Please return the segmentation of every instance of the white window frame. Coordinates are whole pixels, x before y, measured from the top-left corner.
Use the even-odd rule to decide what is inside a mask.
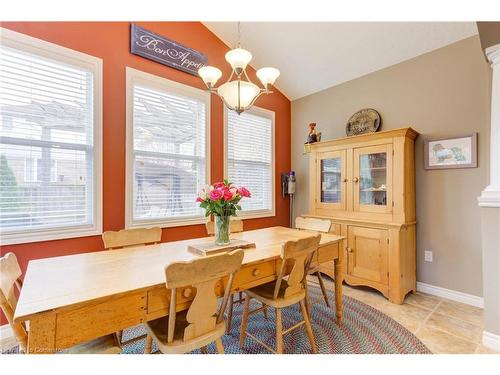
[[[29,157],[25,157],[27,158],[24,158],[24,182],[38,182],[38,158]]]
[[[237,211],[237,216],[246,219],[263,218],[276,216],[276,195],[275,172],[275,112],[264,108],[254,106],[244,112],[269,118],[272,122],[272,153],[271,157],[272,175],[271,181],[272,195],[272,208],[268,210]],[[224,107],[224,161],[224,178],[229,179],[228,172],[228,114],[229,108]]]
[[[203,214],[194,216],[177,217],[135,221],[133,219],[134,199],[133,195],[134,177],[133,173],[134,163],[133,115],[134,93],[134,84],[142,85],[160,91],[169,92],[196,98],[204,102],[206,107],[205,126],[205,169],[206,183],[210,184],[210,118],[211,114],[210,107],[210,93],[206,91],[132,68],[126,66],[126,173],[125,228],[142,228],[154,225],[162,228],[201,224],[205,223],[207,219]]]
[[[50,180],[52,183],[56,183],[58,180],[58,176],[57,171],[58,173],[58,161],[57,159],[53,159],[51,162],[50,171]]]
[[[102,59],[36,38],[0,27],[0,44],[11,48],[28,52],[63,63],[83,68],[92,71],[94,76],[93,89],[93,179],[93,211],[92,224],[66,227],[57,227],[38,229],[2,231],[0,238],[0,245],[6,245],[82,237],[102,234],[102,64]]]

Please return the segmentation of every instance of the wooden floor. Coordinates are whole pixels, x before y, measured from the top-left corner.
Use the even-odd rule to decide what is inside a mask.
[[[388,315],[412,332],[434,353],[445,354],[500,354],[486,347],[481,344],[483,327],[483,309],[418,292],[407,296],[403,305],[392,304],[378,292],[364,287],[350,287],[344,284],[343,294],[354,298],[367,304]],[[333,282],[325,277],[327,288],[333,291]],[[310,278],[310,283],[314,282],[315,278]]]

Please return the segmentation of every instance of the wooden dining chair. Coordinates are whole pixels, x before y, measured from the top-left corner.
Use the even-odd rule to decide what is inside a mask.
[[[154,227],[150,228],[144,228],[124,229],[117,231],[107,231],[102,234],[102,238],[104,243],[104,248],[107,250],[119,249],[143,245],[147,245],[160,243],[162,231],[160,227]],[[144,339],[147,335],[142,335],[123,341],[123,331],[118,331],[116,334],[121,345],[125,345]]]
[[[202,353],[206,353],[208,344],[215,342],[218,353],[223,354],[224,350],[221,338],[225,332],[224,313],[230,293],[234,275],[240,268],[244,255],[243,250],[239,249],[234,251],[196,259],[188,262],[179,262],[171,264],[165,268],[166,288],[170,289],[169,310],[170,315],[145,323],[148,334],[144,353],[150,353],[153,339],[162,353],[169,354],[178,354],[190,352],[196,349],[201,349]],[[178,294],[187,288],[194,289],[195,294],[188,311],[176,312],[176,303]],[[226,276],[229,276],[225,286],[222,302],[217,312],[217,286]]]
[[[232,294],[229,299],[227,316],[226,323],[226,333],[230,332],[232,325],[232,321],[234,306],[234,304],[245,302],[242,295],[242,292],[238,292],[238,299],[235,298],[236,293]],[[230,233],[236,233],[243,232],[244,229],[243,224],[243,220],[235,218],[230,219]],[[206,227],[208,235],[212,236],[215,234],[214,221],[206,221]],[[263,312],[267,320],[267,309],[264,309]]]
[[[297,217],[295,221],[295,228],[313,233],[329,233],[331,226],[331,221],[326,219]],[[327,306],[330,307],[330,303],[328,297],[326,288],[319,267],[319,263],[316,263],[313,267],[312,266],[307,274],[312,274],[316,275],[322,292],[323,297]],[[309,298],[306,295],[306,303],[309,312],[310,310]]]
[[[22,285],[21,277],[22,273],[16,257],[14,253],[6,253],[0,260],[0,303],[1,309],[6,317],[13,332],[21,353],[26,353],[28,344],[28,332],[24,322],[14,322],[14,314],[17,303],[15,288],[20,292]],[[64,352],[74,354],[116,354],[121,352],[121,348],[118,342],[116,335],[112,334],[75,346],[64,351]]]
[[[276,353],[283,353],[283,335],[304,325],[312,348],[313,353],[317,353],[317,348],[308,313],[305,302],[306,294],[306,288],[305,284],[306,280],[307,272],[314,254],[318,248],[321,236],[319,235],[294,241],[288,241],[282,246],[281,253],[281,265],[279,271],[277,280],[257,287],[246,290],[244,293],[246,295],[242,319],[240,334],[240,347],[243,347],[247,335],[257,342],[265,347],[269,350]],[[250,311],[250,301],[253,297],[265,306],[275,307],[276,316],[276,351],[261,341],[252,334],[247,331],[248,316],[262,309],[263,307]],[[283,330],[281,309],[297,303],[300,304],[301,312],[303,316],[303,320],[284,331]],[[290,268],[291,270],[287,277],[286,274]]]
[[[108,250],[124,248],[143,245],[156,244],[161,242],[162,229],[158,227],[153,227],[151,228],[144,228],[124,229],[117,231],[107,231],[102,234],[102,238],[104,243],[104,248]]]

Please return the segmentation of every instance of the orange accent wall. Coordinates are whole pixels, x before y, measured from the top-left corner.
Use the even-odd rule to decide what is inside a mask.
[[[129,53],[130,51],[130,22],[1,22],[0,26],[9,29],[98,57],[103,58],[103,230],[118,230],[124,228],[125,202],[125,70],[127,66],[201,89],[205,88],[202,79]],[[289,210],[288,199],[283,199],[280,192],[280,174],[291,168],[291,118],[290,101],[276,89],[274,94],[260,97],[255,105],[275,111],[275,141],[276,216],[268,218],[245,220],[245,229],[254,229],[279,225],[288,226]],[[229,48],[200,22],[136,22],[141,26],[206,54],[210,65],[216,66],[223,70],[222,80],[227,79],[231,69],[223,57]],[[103,249],[103,244],[100,236],[78,238],[2,246],[0,250],[1,255],[11,251],[16,254],[24,274],[29,260],[87,252],[99,251]],[[210,120],[211,154],[211,182],[223,180],[223,105],[220,99],[212,95]],[[163,229],[162,242],[206,236],[205,228],[202,224]],[[250,79],[256,80],[254,69],[248,69]],[[6,320],[2,314],[1,324],[5,324]]]

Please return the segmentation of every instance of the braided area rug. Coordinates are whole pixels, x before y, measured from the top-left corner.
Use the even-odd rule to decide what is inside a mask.
[[[343,296],[343,320],[340,326],[336,324],[334,308],[327,308],[319,287],[309,286],[311,306],[311,321],[319,353],[326,354],[431,354],[430,350],[415,336],[404,327],[388,316],[366,304],[347,296]],[[247,336],[244,347],[240,350],[239,343],[239,338],[242,310],[243,304],[234,304],[232,330],[222,338],[226,354],[265,354],[270,352],[252,339]],[[249,317],[247,330],[269,346],[275,349],[275,316],[273,308],[268,308],[268,320],[262,312],[254,314]],[[305,328],[301,327],[284,336],[284,353],[297,354],[312,354]],[[303,319],[298,304],[282,310],[284,330]],[[143,353],[144,341],[140,341],[124,347],[124,354]],[[126,331],[124,340],[145,333],[143,326],[138,326]],[[216,353],[215,344],[208,345],[208,352]],[[329,299],[334,306],[334,293],[329,291]],[[252,300],[251,309],[261,306],[258,302]],[[157,347],[153,345],[153,352]]]
[[[409,331],[393,319],[368,305],[348,296],[343,296],[343,318],[341,326],[336,324],[334,310],[326,306],[319,288],[310,285],[311,321],[319,353],[326,354],[431,354],[430,350],[416,337]],[[240,350],[239,343],[239,338],[242,310],[242,304],[234,304],[232,330],[222,338],[226,354],[265,354],[270,352],[251,338],[247,336],[244,347]],[[262,312],[254,314],[249,317],[247,330],[271,347],[275,349],[275,315],[273,309],[269,308],[267,320]],[[311,354],[311,348],[304,326],[289,333],[284,336],[284,353],[295,354]],[[284,330],[298,322],[302,319],[299,306],[295,305],[282,310]],[[143,354],[144,339],[124,346],[123,354]],[[145,334],[144,326],[140,325],[124,331],[124,341]],[[216,353],[215,344],[210,344],[207,349],[211,353]],[[329,291],[329,299],[333,306],[334,298],[334,292]],[[260,306],[259,302],[252,301],[251,309]],[[17,348],[13,348],[9,353],[15,353]],[[153,352],[157,346],[153,344]]]

